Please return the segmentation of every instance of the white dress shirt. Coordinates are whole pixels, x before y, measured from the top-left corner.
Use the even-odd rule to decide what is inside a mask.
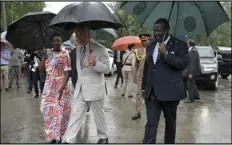
[[[155,65],[157,61],[159,51],[158,53],[159,44],[160,44],[158,41],[153,52],[153,59],[154,65]],[[167,44],[170,38],[170,35],[164,42],[165,46]]]

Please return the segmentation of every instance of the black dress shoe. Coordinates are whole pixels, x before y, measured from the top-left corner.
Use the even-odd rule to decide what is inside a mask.
[[[106,139],[99,139],[97,143],[98,144],[108,144],[108,138]]]
[[[4,90],[7,92],[9,92],[9,89],[7,88]]]
[[[140,113],[136,113],[133,117],[132,115],[132,120],[136,120],[140,118],[141,118],[141,114]]]
[[[117,88],[116,84],[114,87],[115,88]]]
[[[56,144],[58,142],[56,140],[52,140],[45,143],[49,144]]]
[[[32,98],[39,98],[39,95],[36,95]]]
[[[184,103],[191,103],[195,102],[191,100],[188,100],[184,101]]]
[[[129,96],[128,97],[128,98],[132,98],[134,96],[131,95]]]

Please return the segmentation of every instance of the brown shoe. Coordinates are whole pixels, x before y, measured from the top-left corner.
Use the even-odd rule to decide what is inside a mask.
[[[136,113],[133,117],[132,115],[132,120],[136,120],[140,118],[141,118],[141,113]]]

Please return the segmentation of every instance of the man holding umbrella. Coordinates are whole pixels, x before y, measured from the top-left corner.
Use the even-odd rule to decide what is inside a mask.
[[[104,98],[106,95],[104,74],[109,74],[110,70],[109,58],[107,50],[100,44],[92,41],[90,41],[90,30],[84,25],[79,25],[75,28],[75,33],[78,45],[77,48],[73,49],[70,54],[71,58],[71,66],[72,68],[71,77],[74,88],[73,100],[71,102],[71,116],[69,124],[66,132],[63,139],[63,142],[70,143],[76,143],[77,135],[81,127],[81,125],[84,120],[88,107],[90,107],[93,112],[97,128],[97,131],[99,139],[98,143],[108,143],[107,127],[104,115],[103,104]]]
[[[189,58],[187,44],[182,41],[175,38],[170,35],[169,32],[170,29],[168,20],[164,18],[160,18],[155,22],[154,27],[154,35],[155,39],[148,46],[146,50],[146,60],[144,68],[142,87],[143,97],[144,95],[147,114],[147,122],[145,128],[145,133],[143,143],[155,143],[156,139],[157,131],[161,113],[162,110],[164,115],[165,121],[165,128],[164,143],[175,143],[176,127],[177,107],[180,101],[186,97],[184,90],[184,87],[182,79],[182,71],[187,67]]]

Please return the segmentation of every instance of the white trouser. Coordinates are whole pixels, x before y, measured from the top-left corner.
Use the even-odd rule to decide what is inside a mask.
[[[125,96],[129,96],[132,95],[132,91],[133,81],[133,76],[132,71],[123,71],[123,82],[124,80],[123,85],[123,93]]]
[[[77,135],[81,127],[83,120],[84,122],[86,111],[87,113],[88,106],[88,104],[93,113],[97,129],[97,132],[99,139],[106,139],[108,138],[107,131],[107,127],[104,114],[103,105],[103,100],[91,101],[85,101],[81,92],[80,92],[77,98],[76,99],[72,99],[71,104],[71,114],[69,124],[67,129],[64,135],[62,142],[65,143],[77,143],[76,138],[77,140]]]

